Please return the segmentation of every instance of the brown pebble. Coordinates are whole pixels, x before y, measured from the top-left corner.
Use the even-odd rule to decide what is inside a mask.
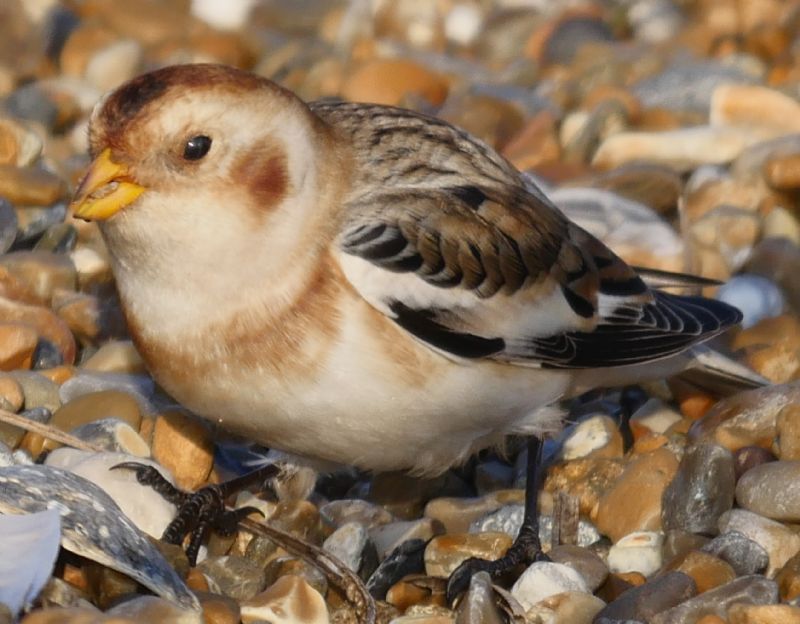
[[[736,481],[749,470],[764,463],[777,460],[775,455],[767,449],[757,446],[749,446],[738,449],[734,453],[734,466]]]
[[[376,103],[390,105],[398,105],[408,94],[414,94],[422,97],[434,105],[440,105],[447,95],[449,87],[444,77],[412,61],[401,59],[374,59],[362,65],[346,78],[342,88],[342,96],[351,101]]]
[[[0,165],[0,195],[6,198],[13,204],[19,206],[50,206],[60,199],[66,196],[67,188],[63,180],[54,174],[35,167],[18,167],[10,165]]]
[[[776,156],[766,161],[763,166],[763,172],[765,180],[773,189],[781,191],[794,190],[800,188],[800,154],[791,154],[783,156]]]
[[[239,624],[241,615],[239,604],[234,599],[200,589],[190,586],[197,596],[201,606],[203,614],[203,620],[204,624]]]
[[[719,558],[699,550],[693,550],[666,565],[666,569],[685,573],[695,581],[698,593],[704,592],[727,583],[735,579],[737,575],[731,565]]]
[[[180,488],[192,491],[204,485],[213,465],[213,443],[208,428],[198,419],[184,412],[175,410],[162,413],[156,419],[153,435],[152,450],[154,459],[171,472]]]
[[[728,622],[723,618],[715,614],[707,614],[702,617],[698,620],[696,624],[728,624]]]
[[[439,577],[448,577],[466,558],[475,557],[491,560],[496,560],[504,554],[512,544],[512,539],[507,533],[491,532],[476,534],[467,533],[444,535],[433,538],[426,547],[424,556],[426,573],[430,576]]]
[[[793,348],[783,342],[774,344],[750,347],[745,350],[744,362],[756,372],[774,383],[784,383],[794,379],[800,369],[800,350]]]
[[[388,591],[386,595],[386,601],[403,611],[416,604],[446,606],[446,583],[445,579],[421,575],[411,575],[394,584]]]
[[[52,342],[61,353],[65,364],[73,364],[76,353],[76,345],[74,337],[66,324],[50,310],[44,307],[25,304],[0,297],[0,322],[17,322],[29,325],[35,329],[39,336]]]
[[[555,116],[549,111],[541,111],[526,121],[522,128],[506,143],[501,152],[516,168],[522,171],[535,169],[545,163],[557,162],[560,158],[561,147],[558,139]]]
[[[770,345],[780,341],[793,349],[800,349],[800,319],[790,314],[786,314],[765,319],[750,327],[740,331],[732,338],[731,348],[736,350],[752,346]]]
[[[141,412],[137,400],[130,394],[116,390],[107,390],[84,394],[73,399],[54,412],[50,424],[68,432],[81,425],[105,418],[117,418],[131,426],[134,430],[138,430],[141,420]],[[48,449],[52,443],[48,442]]]
[[[24,396],[21,385],[16,380],[9,376],[0,375],[0,399],[4,404],[3,408],[13,412],[19,411],[22,407],[24,403]]]
[[[728,611],[728,620],[729,624],[800,624],[800,609],[796,606],[781,604],[757,605],[750,605],[739,603],[731,606]]]
[[[323,597],[303,579],[297,576],[287,575],[279,578],[276,582],[261,593],[241,603],[241,618],[243,624],[248,624],[260,621],[273,621],[279,618],[288,622],[302,622],[310,624],[327,624],[329,616]]]
[[[635,531],[657,531],[661,529],[661,501],[663,492],[677,471],[678,461],[672,453],[664,447],[648,454],[639,456],[628,464],[623,474],[599,502],[595,522],[599,531],[611,538],[614,543],[626,535]]]
[[[31,326],[21,323],[0,323],[0,371],[11,371],[17,369],[30,369],[34,352],[38,342],[38,336],[36,330]]]

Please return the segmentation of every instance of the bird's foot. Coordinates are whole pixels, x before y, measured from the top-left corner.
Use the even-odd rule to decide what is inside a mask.
[[[111,469],[128,469],[134,471],[139,483],[150,487],[178,509],[177,514],[164,531],[161,539],[168,543],[180,545],[189,534],[189,541],[185,551],[191,567],[195,565],[200,547],[210,531],[226,536],[234,534],[241,519],[254,512],[261,513],[256,507],[245,507],[234,510],[226,509],[225,501],[230,495],[253,483],[264,483],[279,473],[280,468],[274,465],[270,465],[223,483],[205,486],[194,492],[185,492],[177,488],[164,478],[160,472],[152,466],[135,462],[125,462],[114,466]]]
[[[539,536],[523,529],[515,542],[502,558],[492,561],[476,558],[469,558],[460,564],[448,579],[446,595],[447,603],[452,604],[469,586],[472,576],[477,573],[483,571],[487,572],[493,580],[505,575],[521,565],[527,566],[536,561],[549,561],[548,557],[542,551],[538,537]]]

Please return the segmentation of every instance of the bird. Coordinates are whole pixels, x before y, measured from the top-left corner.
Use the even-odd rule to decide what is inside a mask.
[[[514,434],[530,437],[525,519],[517,541],[502,562],[467,561],[459,579],[483,568],[496,576],[511,566],[540,556],[535,498],[540,481],[541,436],[558,429],[562,415],[556,403],[590,389],[669,375],[686,368],[692,348],[741,322],[739,310],[714,299],[666,293],[647,285],[647,271],[634,269],[562,213],[544,193],[487,144],[437,117],[385,105],[328,100],[307,103],[276,83],[247,71],[211,64],[166,66],[134,78],[102,98],[90,116],[88,139],[91,164],[75,192],[72,207],[75,217],[97,222],[107,247],[129,333],[156,382],[185,407],[233,432],[282,451],[373,471],[405,470],[418,475],[435,475]]]

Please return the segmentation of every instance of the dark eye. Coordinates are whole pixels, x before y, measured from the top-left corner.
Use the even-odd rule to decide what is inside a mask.
[[[211,147],[212,141],[208,136],[203,135],[199,135],[188,139],[184,147],[184,151],[183,155],[184,159],[193,161],[201,159],[207,154]]]

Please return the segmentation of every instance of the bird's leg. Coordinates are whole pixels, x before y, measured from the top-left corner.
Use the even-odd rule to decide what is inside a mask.
[[[167,543],[181,544],[188,532],[190,539],[186,552],[190,565],[194,566],[200,545],[211,529],[223,535],[231,535],[241,519],[250,513],[259,511],[253,507],[247,507],[235,510],[226,510],[225,500],[233,494],[249,486],[256,484],[263,488],[268,480],[276,476],[281,470],[277,465],[269,464],[244,475],[219,484],[205,486],[192,493],[184,492],[170,484],[154,467],[134,462],[126,462],[115,466],[112,469],[130,469],[135,471],[139,483],[149,486],[178,508],[177,514],[164,531],[161,539]]]
[[[543,443],[538,437],[533,436],[528,440],[527,476],[523,522],[516,540],[503,557],[494,561],[472,558],[465,560],[450,576],[447,587],[447,599],[450,604],[468,587],[472,575],[481,571],[487,571],[493,579],[499,577],[521,564],[527,565],[536,561],[549,559],[542,551],[539,536],[538,495],[542,484],[543,472],[541,464]]]

